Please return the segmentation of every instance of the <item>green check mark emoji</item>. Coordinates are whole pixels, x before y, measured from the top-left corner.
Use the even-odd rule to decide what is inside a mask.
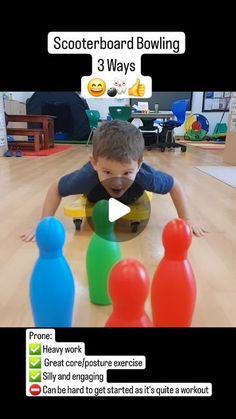
[[[29,345],[29,354],[32,355],[36,356],[37,355],[41,355],[41,344],[39,343],[32,343],[30,344]]]
[[[35,368],[40,369],[41,367],[41,357],[29,357],[29,368]]]
[[[32,382],[41,382],[41,370],[30,370],[29,373],[29,381]]]

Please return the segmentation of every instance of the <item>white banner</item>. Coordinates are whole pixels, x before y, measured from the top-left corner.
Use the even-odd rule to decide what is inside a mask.
[[[48,35],[48,52],[51,54],[88,54],[92,55],[92,75],[82,77],[81,84],[81,95],[87,98],[107,98],[115,97],[119,99],[143,97],[148,98],[152,96],[152,81],[150,76],[142,76],[141,69],[141,56],[144,54],[183,54],[185,51],[185,34],[182,32],[50,32]]]

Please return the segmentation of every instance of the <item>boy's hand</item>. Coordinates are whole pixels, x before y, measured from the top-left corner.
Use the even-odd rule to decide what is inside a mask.
[[[35,242],[35,231],[36,230],[32,229],[30,230],[29,230],[25,233],[22,234],[18,237],[20,237],[22,241],[27,242]]]
[[[190,227],[194,236],[199,237],[205,236],[206,232],[207,233],[209,232],[204,229],[198,226],[187,220],[186,220]]]

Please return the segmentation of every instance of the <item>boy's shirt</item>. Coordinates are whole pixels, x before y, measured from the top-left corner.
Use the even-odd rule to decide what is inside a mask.
[[[64,176],[59,181],[59,193],[62,198],[70,195],[85,194],[91,202],[96,202],[103,199],[107,200],[111,197],[100,182],[97,173],[89,161],[82,168]],[[127,205],[128,205],[135,201],[143,194],[145,190],[148,191],[159,194],[166,194],[172,189],[174,181],[173,176],[155,169],[143,162],[140,169],[137,174],[134,182],[126,192],[118,200]]]

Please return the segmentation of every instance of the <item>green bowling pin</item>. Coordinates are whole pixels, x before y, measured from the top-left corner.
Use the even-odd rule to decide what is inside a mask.
[[[103,305],[112,304],[108,293],[108,286],[109,274],[115,263],[121,259],[121,251],[120,246],[116,239],[114,231],[114,223],[109,221],[109,201],[101,200],[94,206],[92,218],[95,228],[95,232],[92,237],[89,244],[86,257],[86,263],[90,300],[95,304]]]

